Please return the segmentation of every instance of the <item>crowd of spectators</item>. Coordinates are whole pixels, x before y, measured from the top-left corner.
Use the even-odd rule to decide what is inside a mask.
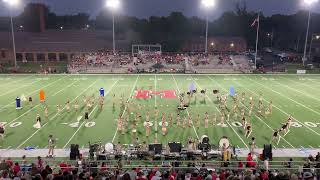
[[[0,167],[0,179],[8,180],[13,179],[18,180],[22,179],[29,180],[33,179],[40,180],[44,179],[49,180],[58,180],[95,179],[136,180],[185,180],[270,180],[319,180],[320,176],[319,167],[320,169],[320,153],[315,157],[309,156],[301,169],[293,165],[292,159],[282,165],[282,167],[270,168],[269,163],[265,163],[260,164],[253,160],[250,153],[245,162],[237,161],[236,165],[229,162],[224,162],[218,166],[207,163],[200,164],[196,161],[189,161],[186,165],[182,165],[176,162],[164,163],[160,166],[152,165],[145,165],[141,166],[130,165],[130,162],[123,162],[120,160],[114,165],[110,165],[105,162],[95,162],[83,160],[67,163],[62,160],[59,164],[51,165],[51,161],[46,162],[40,156],[34,161],[27,160],[25,156],[19,162],[15,162],[11,159],[1,160]]]

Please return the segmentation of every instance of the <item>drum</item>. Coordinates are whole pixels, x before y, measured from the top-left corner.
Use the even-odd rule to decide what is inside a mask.
[[[114,145],[112,143],[108,143],[106,144],[105,145],[105,152],[108,153],[114,153]]]

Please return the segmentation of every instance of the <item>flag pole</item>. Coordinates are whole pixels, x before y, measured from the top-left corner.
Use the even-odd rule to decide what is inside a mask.
[[[260,21],[260,11],[258,14],[258,23],[256,33],[256,42],[255,57],[255,68],[257,68],[257,61],[258,49],[259,35]]]

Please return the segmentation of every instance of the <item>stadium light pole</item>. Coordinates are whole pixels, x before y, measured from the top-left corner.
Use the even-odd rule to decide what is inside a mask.
[[[14,30],[13,23],[12,8],[18,5],[19,4],[19,0],[4,0],[2,1],[10,6],[9,11],[10,11],[10,15],[11,31],[12,37],[13,49],[14,61],[14,65],[15,69],[17,68],[17,64],[16,51],[15,39]]]
[[[212,8],[213,7],[215,3],[214,4],[214,0],[202,0],[201,2],[202,6],[206,8],[206,32],[205,47],[205,52],[207,55],[208,51],[208,22],[209,24],[208,17],[208,9]]]
[[[309,52],[309,59],[311,59],[311,55],[312,49],[313,40],[319,40],[320,39],[320,35],[314,34],[312,34],[310,43]]]
[[[312,4],[316,3],[320,0],[304,0],[304,4],[308,7],[308,20],[307,27],[306,36],[305,40],[304,53],[302,61],[303,61],[303,66],[305,66],[305,61],[307,60],[306,55],[307,47],[309,32],[310,22],[311,16],[311,12],[310,8]]]
[[[107,0],[106,5],[110,10],[111,8],[112,13],[112,17],[113,29],[113,53],[114,55],[116,51],[115,50],[115,17],[114,13],[115,15],[115,10],[117,10],[118,9],[120,5],[120,1],[118,0]]]

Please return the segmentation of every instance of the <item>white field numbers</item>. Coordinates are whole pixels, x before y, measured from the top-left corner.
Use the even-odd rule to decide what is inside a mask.
[[[84,126],[88,128],[94,127],[96,124],[95,122],[91,121],[90,122],[86,122]],[[79,124],[81,123],[77,122],[73,122],[75,123],[71,123],[70,122],[69,127],[75,128],[79,127]]]

